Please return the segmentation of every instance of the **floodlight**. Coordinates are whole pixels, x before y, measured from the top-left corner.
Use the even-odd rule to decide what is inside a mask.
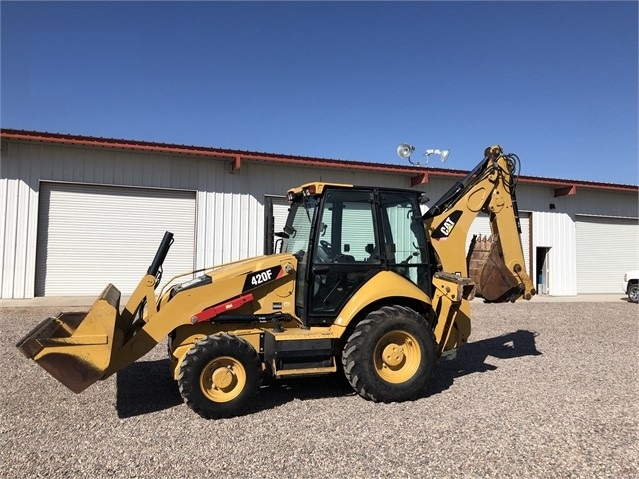
[[[405,143],[401,143],[397,148],[397,155],[402,159],[409,159],[409,161],[411,156],[414,151],[415,151],[415,147],[411,145]]]
[[[450,153],[450,150],[446,149],[445,150],[435,149],[427,149],[424,155],[427,159],[430,155],[434,154],[439,155],[440,159],[440,160],[443,164],[447,159]]]

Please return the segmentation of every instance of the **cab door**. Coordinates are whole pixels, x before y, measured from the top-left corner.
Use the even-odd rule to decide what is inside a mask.
[[[308,275],[307,304],[307,324],[312,325],[330,324],[350,297],[365,283],[382,268],[382,256],[380,252],[380,230],[376,211],[377,193],[371,190],[345,189],[333,189],[326,192],[322,200],[312,249],[311,266]]]
[[[379,195],[379,205],[383,236],[385,267],[408,279],[426,293],[431,294],[431,281],[430,254],[419,204],[416,195],[401,191],[381,191]]]

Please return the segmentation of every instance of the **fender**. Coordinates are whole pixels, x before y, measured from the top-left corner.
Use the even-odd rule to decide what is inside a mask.
[[[397,273],[390,271],[382,271],[373,277],[354,294],[346,304],[330,329],[341,337],[349,324],[358,313],[372,303],[388,298],[403,297],[410,301],[419,300],[427,306],[431,306],[431,298],[413,283]]]

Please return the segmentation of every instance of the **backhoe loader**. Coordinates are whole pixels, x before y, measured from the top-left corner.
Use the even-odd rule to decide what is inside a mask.
[[[190,280],[180,283],[186,276],[175,277],[156,296],[164,261],[174,237],[167,231],[151,265],[123,309],[120,305],[120,291],[110,283],[86,313],[63,313],[43,321],[17,344],[18,348],[75,393],[129,366],[167,337],[172,373],[185,403],[204,418],[223,418],[241,414],[258,393],[263,377],[281,378],[330,374],[341,370],[358,395],[373,401],[390,402],[412,400],[423,394],[441,355],[466,343],[470,333],[470,301],[476,296],[493,303],[529,299],[536,293],[525,269],[515,191],[519,162],[515,154],[504,154],[500,145],[487,148],[480,163],[422,214],[421,208],[428,201],[420,191],[314,182],[287,191],[290,208],[279,252],[188,273]],[[466,240],[472,221],[482,212],[489,216],[492,236],[474,239],[466,255]]]

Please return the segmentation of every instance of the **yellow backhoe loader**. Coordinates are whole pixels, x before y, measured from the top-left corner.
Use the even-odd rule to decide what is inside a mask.
[[[258,392],[264,375],[276,378],[329,374],[341,369],[357,394],[374,401],[389,402],[411,400],[423,393],[442,353],[465,344],[470,333],[470,301],[475,295],[493,303],[531,298],[536,291],[525,269],[515,192],[519,158],[495,146],[486,149],[482,161],[422,214],[426,199],[422,193],[412,190],[320,183],[305,184],[288,192],[290,211],[280,242],[280,252],[215,267],[190,274],[191,279],[178,285],[174,279],[156,295],[163,261],[174,238],[167,231],[153,261],[124,308],[120,309],[120,291],[109,284],[87,313],[62,313],[41,323],[17,344],[18,348],[76,394],[96,381],[106,379],[145,355],[167,336],[173,374],[185,403],[205,419],[239,415]],[[473,221],[481,211],[489,216],[492,236],[474,239],[466,256],[466,238]]]

